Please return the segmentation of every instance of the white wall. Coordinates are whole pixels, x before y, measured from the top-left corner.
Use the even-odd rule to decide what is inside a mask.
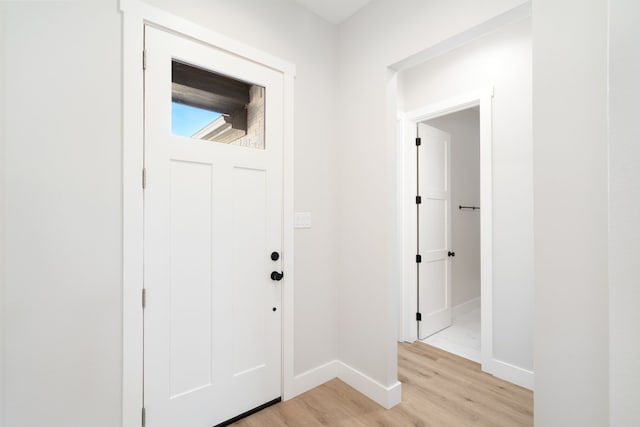
[[[456,254],[452,261],[452,303],[454,307],[480,297],[480,211],[466,210],[460,210],[457,206],[480,206],[480,135],[479,112],[478,108],[465,110],[430,120],[426,123],[451,135],[451,197],[452,219],[452,249]]]
[[[494,358],[518,367],[531,371],[533,367],[533,210],[531,126],[531,28],[530,19],[510,25],[444,55],[401,73],[401,90],[404,110],[409,111],[485,87],[494,86],[493,111],[493,280],[493,336]]]
[[[5,292],[4,311],[5,403],[2,419],[7,427],[54,426],[114,426],[120,424],[122,323],[121,318],[121,172],[120,21],[115,0],[91,4],[18,2],[5,5],[4,15],[6,40],[4,69],[6,81],[4,97],[5,157],[2,170],[5,186]]]
[[[6,364],[6,408],[0,417],[6,427],[55,426],[115,426],[121,423],[122,292],[121,87],[121,21],[116,0],[94,0],[84,5],[79,2],[3,2],[7,47],[3,69],[6,73],[7,89],[0,102],[6,109],[6,156],[2,169],[6,190],[5,221],[7,257],[3,277],[6,281],[4,319],[6,342],[2,349]],[[229,2],[196,0],[177,2],[159,0],[154,2],[215,30],[297,64],[295,95],[296,166],[295,209],[313,212],[313,229],[296,231],[295,370],[299,373],[337,358],[337,287],[333,267],[336,263],[334,220],[334,131],[336,79],[336,28],[287,0]]]
[[[533,84],[535,283],[535,347],[536,397],[534,403],[535,424],[546,427],[561,426],[601,427],[609,424],[608,402],[609,396],[607,249],[608,157],[607,130],[607,0],[580,1],[535,0],[533,4]],[[625,152],[623,148],[611,161],[618,162],[619,156]]]
[[[337,300],[337,284],[335,278],[336,251],[335,242],[335,165],[333,159],[335,151],[335,132],[334,128],[337,60],[335,27],[288,0],[247,0],[242,2],[219,0],[149,0],[151,4],[295,64],[297,71],[295,83],[295,210],[312,212],[313,228],[295,230],[295,344],[294,355],[295,373],[299,374],[336,358],[338,321]]]
[[[609,304],[610,427],[640,425],[640,336],[637,329],[640,324],[640,263],[637,258],[640,253],[640,197],[640,122],[638,118],[638,100],[640,96],[640,84],[638,80],[640,73],[640,32],[637,23],[640,18],[640,3],[635,0],[609,0],[610,50],[609,54],[610,102],[609,187]]]

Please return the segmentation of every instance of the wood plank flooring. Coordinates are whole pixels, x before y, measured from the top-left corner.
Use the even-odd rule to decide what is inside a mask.
[[[402,383],[402,403],[387,411],[339,380],[335,379],[295,398],[271,407],[233,424],[237,427],[297,426],[387,426],[391,427],[411,426],[462,427],[467,426],[506,427],[533,426],[533,397],[532,392],[481,372],[479,364],[416,341],[412,344],[404,343],[399,344],[399,379]]]

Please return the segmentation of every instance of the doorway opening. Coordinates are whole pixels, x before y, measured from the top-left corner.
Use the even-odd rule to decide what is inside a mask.
[[[422,342],[477,362],[481,362],[480,245],[480,143],[479,107],[475,107],[418,123],[417,130],[421,143],[418,149],[417,180],[423,199],[421,204],[416,206],[418,216],[417,245],[423,259],[417,266],[418,311],[421,315],[421,320],[418,324],[419,338]],[[435,185],[442,187],[439,194],[434,192]]]
[[[485,88],[399,115],[401,133],[398,137],[402,147],[402,176],[400,181],[403,207],[403,284],[400,335],[402,341],[412,342],[420,340],[480,363],[484,371],[490,372],[492,353],[492,196],[491,148],[492,144],[491,118],[492,88]]]

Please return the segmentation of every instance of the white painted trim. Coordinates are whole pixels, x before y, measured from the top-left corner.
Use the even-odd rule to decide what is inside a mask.
[[[282,384],[282,400],[288,400],[296,395],[293,385],[294,371],[294,245],[294,117],[294,89],[295,77],[293,73],[284,73],[284,92],[283,96],[284,102],[284,141],[283,160],[284,164],[283,179],[283,249],[282,257],[283,269],[287,276],[281,281],[283,292],[282,300],[283,304],[283,336],[282,371],[283,375]]]
[[[293,386],[291,387],[292,397],[303,393],[321,385],[338,377],[341,369],[341,363],[337,360],[333,360],[325,364],[317,367],[298,375],[293,378]]]
[[[472,299],[468,301],[457,305],[452,308],[452,316],[454,320],[472,311],[481,307],[480,297]]]
[[[436,118],[470,108],[481,104],[481,100],[488,98],[490,100],[493,96],[493,87],[485,87],[435,103],[427,105],[409,112],[404,113],[398,112],[399,116],[406,120],[415,123]]]
[[[294,396],[301,394],[336,378],[340,379],[364,395],[368,397],[383,407],[389,409],[397,404],[401,402],[401,384],[398,380],[390,386],[384,386],[368,376],[346,364],[338,360],[333,360],[294,377],[293,380],[292,392]]]
[[[492,105],[493,87],[479,99],[480,113],[480,204],[482,208],[480,213],[481,243],[480,241],[481,271],[481,349],[483,370],[485,364],[493,358],[493,193],[492,156]]]
[[[491,374],[496,377],[533,391],[534,389],[534,372],[493,358],[488,364],[483,364],[483,370],[486,372]]]
[[[404,220],[406,213],[405,211],[406,207],[403,202],[405,195],[400,191],[396,191],[396,198],[397,211],[396,218],[396,228],[395,232],[398,236],[396,246],[396,253],[403,253],[403,249],[408,244],[406,241],[406,234],[404,231],[405,222]],[[396,306],[395,317],[397,317],[397,341],[403,341],[408,334],[405,330],[402,313],[409,308],[405,306],[408,298],[405,286],[400,286],[401,290],[400,294],[396,296]],[[396,167],[399,172],[405,170],[405,160],[402,151],[402,142],[406,141],[402,117],[396,115],[395,119],[396,141],[397,145],[396,150]],[[406,188],[405,181],[406,174],[397,173],[397,186],[401,189]],[[405,283],[408,279],[402,263],[398,263],[399,269],[400,283]]]
[[[293,161],[294,125],[293,114],[295,65],[197,25],[137,0],[120,0],[120,9],[123,13],[123,234],[123,403],[122,427],[139,427],[141,414],[143,385],[142,320],[141,295],[143,276],[143,197],[141,185],[141,174],[143,162],[143,75],[142,71],[143,27],[148,24],[190,37],[283,73],[284,90],[283,205],[283,269],[286,273],[286,279],[282,281],[283,297],[283,312],[282,395],[285,400],[295,396],[293,372],[294,273],[293,202]]]
[[[141,302],[141,292],[143,280],[143,195],[141,185],[141,176],[143,161],[143,79],[141,66],[143,39],[143,28],[141,18],[131,13],[123,13],[123,135],[123,178],[122,186],[123,196],[123,333],[122,423],[123,427],[139,427],[142,404],[143,384],[142,380],[143,372],[143,322]]]
[[[401,390],[401,384],[398,380],[393,384],[389,386],[385,386],[359,371],[342,362],[338,362],[340,366],[338,378],[340,379],[358,391],[371,399],[386,409],[389,409],[401,402],[402,395]]]
[[[295,65],[270,54],[198,25],[188,20],[147,4],[139,0],[120,0],[120,9],[123,13],[137,16],[143,22],[205,43],[230,53],[289,75],[295,76],[296,71]]]
[[[417,339],[417,327],[413,317],[417,305],[415,287],[416,280],[415,263],[415,246],[416,220],[415,209],[405,209],[404,206],[411,206],[416,193],[415,186],[415,144],[411,143],[417,123],[476,106],[480,108],[480,170],[481,240],[481,306],[482,364],[483,368],[493,360],[492,282],[493,278],[492,222],[492,107],[493,87],[486,87],[439,102],[405,113],[399,113],[403,120],[403,139],[401,143],[401,152],[405,167],[398,171],[398,184],[404,186],[397,189],[404,196],[398,212],[404,212],[404,233],[403,240],[405,244],[402,251],[403,276],[405,280],[403,286],[404,297],[402,314],[404,341],[412,342]]]
[[[398,337],[400,341],[411,342],[416,341],[418,332],[416,322],[410,321],[408,317],[416,311],[417,304],[415,292],[415,287],[409,285],[417,283],[415,256],[417,252],[415,235],[416,229],[415,225],[417,218],[416,211],[411,201],[415,194],[416,185],[415,180],[416,173],[415,150],[414,145],[409,142],[415,137],[416,125],[405,119],[403,113],[397,113],[401,123],[400,139],[397,143],[398,157],[402,159],[399,167],[397,180],[398,184],[399,204],[397,210],[402,222],[400,229],[401,236],[398,241],[403,242],[399,252],[400,256],[401,280],[401,307],[399,311],[402,334]]]
[[[464,45],[488,34],[506,25],[532,17],[532,7],[531,0],[527,2],[469,29],[457,34],[430,47],[397,62],[389,67],[396,71],[400,71],[408,69],[454,50]]]

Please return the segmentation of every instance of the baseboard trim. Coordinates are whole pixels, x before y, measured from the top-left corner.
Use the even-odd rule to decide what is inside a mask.
[[[292,390],[290,395],[286,397],[286,400],[290,399],[325,383],[335,378],[338,378],[358,391],[383,407],[389,409],[397,404],[401,402],[401,384],[398,380],[391,386],[386,387],[354,368],[338,360],[334,360],[307,371],[294,377]]]
[[[333,360],[294,377],[292,394],[285,399],[290,399],[336,378],[338,378],[388,410],[402,401],[401,383],[397,381],[390,386],[385,386],[354,368],[338,360]],[[482,370],[496,377],[534,391],[534,372],[496,359],[490,359],[489,363],[482,363]]]
[[[476,309],[481,307],[480,297],[478,297],[457,305],[452,308],[452,314],[453,320],[472,311]]]
[[[389,409],[401,402],[402,395],[401,390],[401,384],[398,380],[390,386],[384,386],[361,372],[342,362],[338,362],[340,366],[338,377],[340,379],[358,391],[371,399],[383,407]]]
[[[293,389],[291,395],[287,397],[287,400],[321,385],[333,379],[338,377],[341,368],[341,364],[338,360],[334,360],[307,371],[294,377],[293,382]]]
[[[482,363],[482,370],[496,377],[533,391],[534,389],[534,379],[535,377],[534,372],[496,359],[491,359],[490,363]]]

